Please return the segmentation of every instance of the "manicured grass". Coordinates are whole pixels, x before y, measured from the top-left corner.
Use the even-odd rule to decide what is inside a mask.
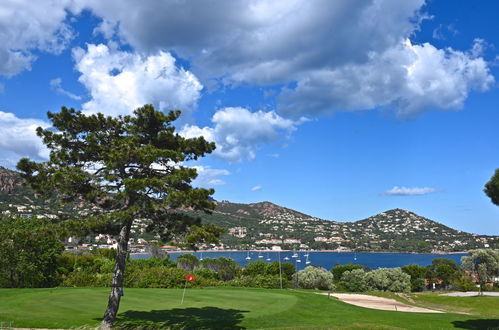
[[[120,309],[118,325],[125,329],[134,329],[140,327],[151,329],[157,328],[218,329],[268,328],[317,329],[340,328],[354,329],[361,328],[392,329],[440,329],[451,328],[484,329],[492,327],[499,327],[499,318],[497,314],[486,312],[485,317],[475,315],[408,313],[373,310],[349,305],[322,295],[305,292],[241,288],[203,288],[205,289],[187,289],[184,304],[180,304],[182,292],[180,289],[126,289]],[[13,321],[15,327],[32,327],[63,328],[98,325],[107,303],[108,288],[56,288],[54,289],[0,289],[0,321]],[[438,303],[453,307],[456,301],[461,301],[455,297],[425,297],[423,299],[448,298]],[[482,308],[481,301],[475,306],[474,298],[470,298],[470,304],[478,309]],[[490,304],[499,306],[499,298],[493,296]]]
[[[421,293],[399,294],[387,292],[371,292],[370,294],[382,297],[392,298],[407,304],[432,309],[453,313],[471,314],[485,318],[492,318],[499,319],[499,297],[491,296],[481,296],[461,297],[445,296],[440,292],[427,292]]]
[[[434,308],[447,311],[466,313],[499,319],[499,297],[484,296],[478,297],[457,297],[445,296],[434,293],[413,294],[416,304],[428,306],[428,308]]]

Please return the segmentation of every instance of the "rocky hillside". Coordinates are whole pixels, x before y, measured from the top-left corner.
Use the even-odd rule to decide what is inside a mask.
[[[269,247],[276,245],[286,248],[334,249],[364,251],[400,251],[407,252],[464,251],[475,248],[484,247],[499,247],[499,237],[472,234],[453,229],[434,221],[418,215],[412,212],[400,209],[389,210],[363,220],[345,223],[325,220],[317,218],[268,202],[249,204],[239,204],[225,201],[217,204],[215,212],[211,215],[199,214],[205,222],[212,223],[227,229],[227,234],[222,238],[227,248]]]
[[[268,202],[245,204],[219,201],[213,214],[195,213],[207,223],[212,223],[226,229],[227,233],[221,239],[225,248],[270,248],[275,245],[284,248],[324,249],[333,250],[427,252],[435,251],[465,251],[472,248],[487,247],[499,248],[499,237],[471,234],[453,229],[409,211],[399,209],[389,210],[366,219],[353,222],[336,222],[318,218]],[[38,216],[55,217],[59,214],[73,212],[84,216],[89,211],[82,203],[62,207],[54,200],[37,198],[31,189],[22,185],[22,180],[16,172],[0,167],[0,212],[4,215]],[[152,236],[144,232],[145,224],[136,223],[132,235],[136,241],[140,238],[151,239]]]

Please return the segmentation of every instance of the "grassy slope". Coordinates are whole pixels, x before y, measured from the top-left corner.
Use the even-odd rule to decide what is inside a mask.
[[[184,305],[180,305],[182,290],[176,289],[126,289],[120,310],[120,327],[132,329],[146,324],[150,328],[164,328],[170,326],[179,326],[191,329],[214,328],[294,328],[365,328],[392,329],[399,328],[422,329],[437,329],[458,327],[471,329],[476,328],[499,327],[498,315],[472,315],[405,313],[371,310],[350,305],[322,296],[300,292],[258,289],[219,288],[187,289]],[[0,289],[0,321],[14,321],[14,327],[72,327],[98,324],[103,313],[107,299],[108,288],[56,288],[54,289]],[[499,297],[488,303],[499,306]],[[475,300],[469,300],[472,306]]]

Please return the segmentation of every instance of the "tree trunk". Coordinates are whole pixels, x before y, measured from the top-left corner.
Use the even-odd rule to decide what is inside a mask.
[[[103,318],[101,326],[106,329],[110,329],[116,317],[119,307],[121,296],[123,296],[123,283],[126,260],[128,249],[128,243],[132,220],[126,220],[121,228],[119,237],[115,264],[111,287],[111,291],[109,296],[108,305]]]

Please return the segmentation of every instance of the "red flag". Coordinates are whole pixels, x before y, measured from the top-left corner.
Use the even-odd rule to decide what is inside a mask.
[[[186,279],[188,281],[193,281],[194,280],[194,276],[190,275],[188,275]]]

